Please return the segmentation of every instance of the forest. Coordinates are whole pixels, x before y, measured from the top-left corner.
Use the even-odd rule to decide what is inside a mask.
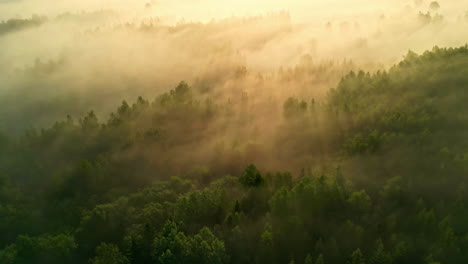
[[[180,263],[365,264],[437,264],[468,263],[468,39],[461,34],[468,23],[468,12],[455,16],[448,3],[419,0],[392,15],[373,14],[379,28],[367,28],[363,21],[330,20],[317,28],[294,21],[287,11],[261,16],[234,17],[206,22],[179,22],[171,26],[159,18],[125,21],[122,15],[114,11],[71,12],[7,19],[0,23],[0,71],[0,187],[0,264],[157,264]],[[7,2],[1,3],[14,12],[25,3]],[[18,39],[41,39],[36,46],[30,48]],[[141,6],[145,13],[157,3],[151,2]],[[329,39],[310,37],[312,31]],[[389,44],[391,37],[400,40],[398,45]],[[70,30],[54,36],[61,28]]]

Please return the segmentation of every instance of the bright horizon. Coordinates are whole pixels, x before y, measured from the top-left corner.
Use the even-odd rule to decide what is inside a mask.
[[[143,14],[150,16],[168,17],[174,20],[184,19],[191,21],[208,21],[212,19],[220,19],[233,16],[258,16],[273,12],[286,11],[297,21],[309,21],[313,18],[319,17],[321,18],[341,16],[356,16],[366,13],[381,13],[401,9],[406,5],[412,5],[410,1],[399,0],[393,1],[387,0],[383,1],[357,0],[346,1],[340,0],[315,1],[293,0],[269,0],[251,1],[247,0],[231,1],[201,0],[184,0],[172,1],[168,0],[146,1],[113,0],[103,1],[79,1],[69,0],[53,1],[49,4],[44,0],[8,0],[0,2],[0,18],[6,19],[10,17],[27,17],[33,14],[44,15],[56,15],[61,13],[81,11],[112,10],[117,11],[130,17]]]

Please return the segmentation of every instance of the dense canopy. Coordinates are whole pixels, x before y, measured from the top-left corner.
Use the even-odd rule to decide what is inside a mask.
[[[142,263],[348,263],[353,264],[428,263],[468,263],[468,198],[466,183],[468,168],[468,103],[468,45],[458,48],[435,48],[420,55],[410,51],[402,61],[385,71],[365,72],[349,72],[324,98],[290,98],[280,102],[273,100],[266,102],[246,94],[226,100],[211,93],[202,93],[184,82],[151,100],[140,97],[134,102],[125,101],[105,120],[90,109],[87,115],[80,117],[69,116],[46,129],[30,130],[20,135],[0,134],[0,264],[53,263],[129,264]],[[270,126],[258,127],[258,120],[267,112],[279,121]],[[227,134],[236,135],[234,140],[227,140]]]

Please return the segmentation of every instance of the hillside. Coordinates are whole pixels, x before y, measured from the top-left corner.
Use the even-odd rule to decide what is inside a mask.
[[[139,98],[130,104],[126,100],[106,119],[99,118],[91,109],[87,115],[78,118],[69,116],[46,129],[28,131],[18,136],[0,133],[0,250],[0,264],[37,263],[126,263],[374,263],[468,263],[468,195],[466,189],[466,176],[468,172],[468,103],[468,45],[458,48],[435,48],[420,55],[410,51],[402,61],[385,71],[348,73],[323,97],[292,97],[286,100],[268,93],[268,79],[249,76],[245,69],[239,69],[234,77],[256,85],[257,91],[246,93],[233,89],[221,96],[215,88],[201,92],[184,82],[152,99]],[[298,68],[290,76],[305,74]],[[314,76],[327,69],[317,67]]]

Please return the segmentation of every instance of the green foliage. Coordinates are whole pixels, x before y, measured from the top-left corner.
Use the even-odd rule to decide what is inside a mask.
[[[214,236],[210,229],[205,227],[201,229],[199,233],[194,236],[191,240],[189,263],[198,263],[217,264],[226,263],[228,259],[225,248],[224,243]]]
[[[373,131],[373,132],[366,136],[359,134],[356,135],[352,138],[347,140],[344,145],[344,148],[347,153],[351,155],[367,153],[373,153],[377,152],[385,139],[385,135],[380,135],[377,131]]]
[[[8,264],[13,264],[18,262],[14,261],[16,260],[18,253],[16,246],[17,245],[11,245],[6,247],[2,250],[0,250],[0,259],[1,263]]]
[[[409,51],[401,63],[384,72],[351,72],[319,103],[307,104],[311,98],[285,100],[283,106],[274,103],[265,111],[281,120],[276,125],[257,124],[250,114],[255,107],[256,95],[237,92],[237,99],[227,103],[208,93],[200,95],[185,82],[150,102],[140,97],[133,103],[124,101],[105,122],[93,110],[77,120],[69,116],[46,129],[29,131],[20,136],[0,134],[0,263],[13,264],[48,263],[121,263],[346,263],[350,264],[466,263],[468,241],[466,175],[468,171],[468,146],[466,142],[467,86],[468,46],[455,49],[434,49],[421,55]],[[297,71],[278,74],[287,80],[304,71],[299,67]],[[240,67],[237,78],[247,80],[250,76]],[[255,165],[251,161],[267,171],[261,173]],[[228,140],[231,135],[236,135],[236,140]]]
[[[353,192],[349,198],[348,197],[348,201],[350,205],[355,211],[357,213],[362,212],[360,213],[366,212],[371,209],[372,203],[371,199],[367,193],[363,190],[357,192]]]
[[[315,262],[315,264],[325,264],[324,258],[322,254],[320,254],[317,258]]]
[[[121,253],[118,247],[112,244],[102,243],[96,249],[96,257],[90,260],[90,264],[125,264],[129,263],[128,259]]]
[[[364,257],[360,250],[361,249],[357,249],[352,253],[350,261],[347,263],[352,264],[365,264],[366,262]]]
[[[36,16],[33,16],[29,19],[11,19],[4,21],[0,22],[0,36],[6,34],[17,31],[32,27],[36,27],[39,26],[48,20],[44,17],[40,17],[35,15]]]
[[[15,243],[6,247],[0,251],[0,260],[4,263],[18,264],[35,263],[61,263],[65,260],[72,261],[72,257],[77,246],[73,237],[66,234],[61,234],[57,235],[45,235],[38,237],[33,237],[22,235],[18,236]]]
[[[294,98],[288,98],[285,102],[283,106],[283,113],[284,117],[288,119],[296,117],[299,117],[307,112],[308,108],[308,106],[307,102],[303,101],[299,101],[298,99]]]
[[[192,223],[194,229],[198,229],[205,225],[214,225],[220,223],[224,218],[225,199],[223,191],[214,189],[216,190],[196,191],[190,192],[180,197],[177,202],[175,216],[179,221],[187,223]]]
[[[155,239],[153,248],[153,256],[158,263],[184,263],[189,254],[190,244],[187,237],[183,233],[179,231],[177,226],[174,222],[170,221],[165,224],[165,225],[161,231]]]
[[[175,88],[168,93],[161,95],[157,100],[158,103],[162,106],[167,106],[190,103],[192,99],[192,93],[191,89],[187,83],[185,82],[180,82]]]
[[[384,246],[382,242],[383,241],[379,239],[378,241],[377,239],[376,247],[374,252],[370,259],[370,263],[373,264],[389,264],[393,263],[391,255],[385,251]]]
[[[243,186],[251,188],[254,187],[258,187],[263,184],[264,180],[258,169],[252,164],[251,164],[247,166],[247,167],[239,178],[239,181]]]
[[[176,102],[181,102],[181,103],[189,101],[192,97],[191,93],[190,88],[186,82],[181,82],[175,89],[170,91],[170,94]]]
[[[157,263],[221,263],[225,263],[227,260],[227,256],[225,250],[224,243],[216,238],[208,228],[202,228],[197,234],[192,237],[187,237],[183,232],[179,231],[178,227],[173,221],[168,221],[155,239],[153,248],[153,257]]]
[[[80,119],[80,124],[83,130],[90,131],[96,130],[99,126],[98,120],[94,112],[92,111],[91,110],[81,121]],[[119,110],[120,112],[120,109]]]

